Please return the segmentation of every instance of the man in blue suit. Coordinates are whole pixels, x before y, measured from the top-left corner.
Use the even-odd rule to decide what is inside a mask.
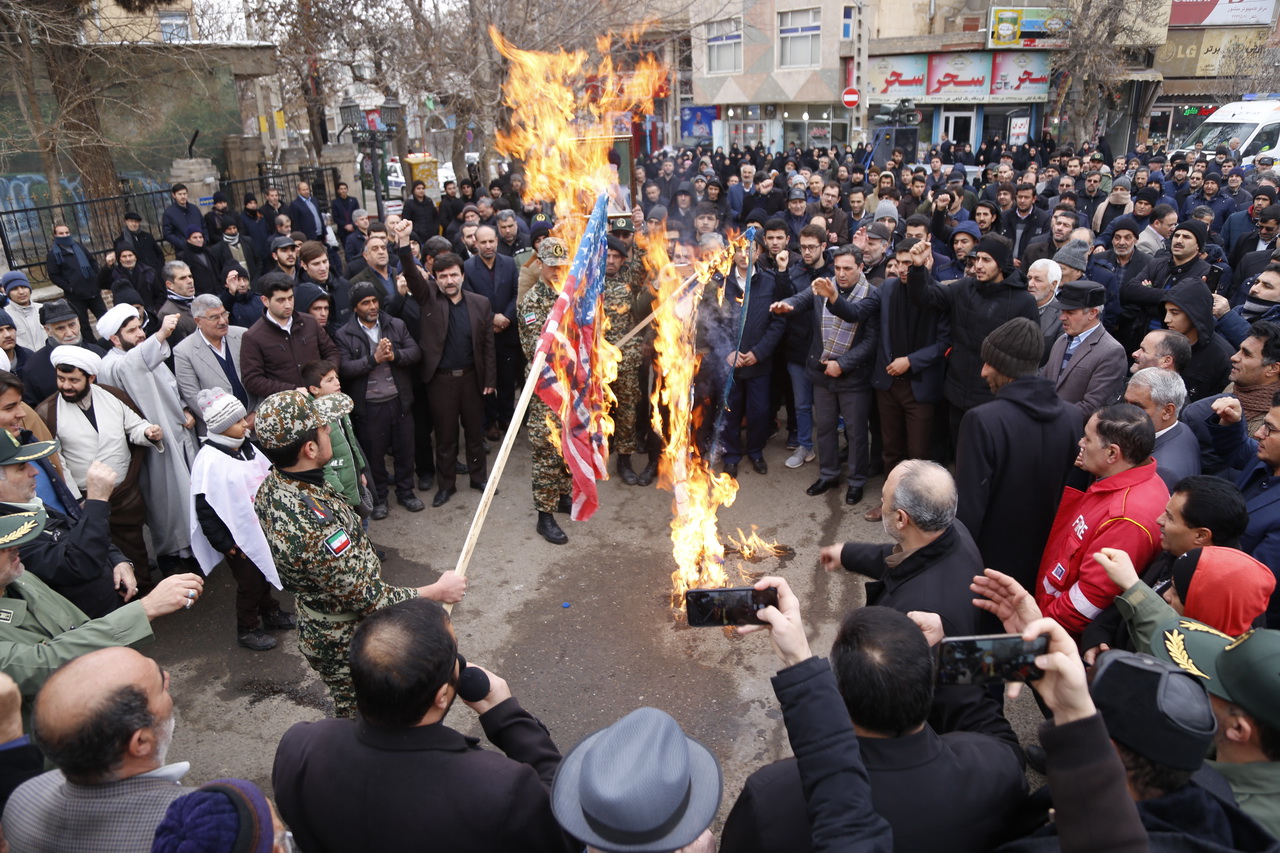
[[[1271,407],[1252,438],[1248,437],[1240,400],[1233,396],[1223,396],[1213,402],[1213,413],[1206,420],[1215,451],[1232,467],[1242,469],[1235,482],[1245,499],[1249,515],[1248,525],[1240,543],[1240,548],[1268,566],[1273,573],[1280,574],[1280,391],[1271,400]],[[1280,590],[1272,595],[1266,614],[1266,628],[1280,628]]]
[[[755,166],[749,162],[743,162],[740,167],[740,174],[741,182],[728,187],[728,200],[732,221],[741,224],[744,216],[755,206],[755,201],[759,195],[755,185]]]
[[[485,396],[485,426],[487,439],[496,440],[500,431],[508,426],[514,411],[515,389],[523,374],[524,358],[520,345],[517,328],[514,324],[518,283],[518,272],[514,259],[497,253],[498,237],[496,229],[490,225],[481,225],[476,232],[477,253],[464,263],[464,289],[488,298],[494,313],[494,328],[497,369],[496,395]]]
[[[301,180],[297,185],[297,196],[288,208],[287,212],[294,229],[303,233],[307,240],[320,240],[324,230],[323,217],[311,190],[309,183]]]

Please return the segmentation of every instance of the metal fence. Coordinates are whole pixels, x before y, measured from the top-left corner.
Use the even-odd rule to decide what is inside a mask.
[[[47,280],[46,258],[53,241],[54,223],[67,225],[75,239],[101,258],[113,249],[114,240],[123,232],[126,212],[136,212],[142,219],[144,228],[163,244],[161,223],[164,211],[173,202],[167,190],[120,194],[112,197],[15,208],[0,207],[0,244],[7,267],[12,270],[25,270],[34,280]],[[245,194],[254,193],[260,206],[266,200],[269,189],[279,190],[282,207],[296,197],[296,185],[300,180],[310,183],[315,201],[322,214],[328,212],[339,182],[338,169],[303,168],[295,172],[284,172],[269,164],[260,164],[258,178],[221,181],[218,188],[228,199],[228,212],[237,215],[242,210]]]

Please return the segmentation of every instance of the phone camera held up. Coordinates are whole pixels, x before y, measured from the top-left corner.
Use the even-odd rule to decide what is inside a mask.
[[[771,588],[757,590],[751,587],[708,589],[689,589],[685,595],[686,613],[690,627],[716,627],[766,624],[757,616],[758,611],[770,606],[778,607],[777,589]]]
[[[1035,664],[1036,657],[1048,653],[1048,636],[1042,636],[1029,642],[1014,634],[944,638],[938,645],[937,685],[942,686],[965,685],[983,685],[993,683],[1035,681],[1045,674]]]

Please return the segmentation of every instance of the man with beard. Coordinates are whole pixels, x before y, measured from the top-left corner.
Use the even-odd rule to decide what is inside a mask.
[[[213,205],[211,210],[204,215],[205,232],[211,244],[219,240],[223,232],[223,220],[228,214],[228,200],[222,192],[218,191],[213,194]]]
[[[498,253],[498,234],[494,226],[482,225],[476,233],[478,254],[464,262],[464,290],[487,297],[493,313],[493,333],[497,363],[496,395],[487,396],[484,401],[486,437],[496,441],[501,430],[507,428],[513,412],[515,391],[524,363],[518,331],[515,325],[518,272],[514,260]]]
[[[193,227],[203,232],[203,218],[198,205],[188,203],[189,189],[182,183],[172,185],[171,192],[172,202],[165,210],[162,219],[162,235],[173,247],[176,253],[186,249],[186,239]]]
[[[1148,265],[1144,278],[1127,281],[1120,288],[1121,305],[1128,329],[1122,328],[1118,337],[1128,350],[1135,348],[1148,331],[1162,327],[1164,318],[1163,304],[1170,289],[1181,282],[1192,280],[1202,283],[1211,268],[1202,255],[1209,241],[1208,227],[1198,220],[1188,219],[1176,226],[1170,239],[1170,254],[1157,257]]]
[[[219,273],[226,268],[228,264],[234,261],[246,269],[251,279],[258,276],[260,268],[259,258],[250,240],[242,239],[239,222],[229,216],[222,219],[221,239],[210,246],[207,251],[212,261],[215,274]]]
[[[94,354],[100,356],[104,354],[103,350],[95,345],[84,341],[82,337],[80,321],[74,309],[64,300],[55,300],[41,305],[40,317],[46,336],[44,345],[35,352],[20,374],[25,384],[24,401],[33,408],[57,391],[56,373],[50,358],[54,348],[64,345],[81,347]]]
[[[15,849],[106,850],[147,850],[171,802],[193,790],[177,783],[187,769],[185,764],[165,765],[176,721],[168,674],[158,663],[127,647],[96,650],[66,664],[48,680],[36,699],[32,723],[32,738],[55,768],[21,785],[7,803],[4,822],[6,835]],[[147,626],[139,613],[134,616],[138,635]]]
[[[53,351],[52,358],[57,370],[58,394],[44,401],[35,411],[59,440],[67,476],[84,494],[88,486],[88,470],[93,461],[101,461],[116,472],[115,488],[111,495],[111,539],[135,566],[149,566],[149,561],[141,528],[147,517],[140,481],[143,462],[142,451],[133,448],[161,448],[165,433],[161,426],[148,423],[125,393],[111,386],[103,386],[95,391],[95,380],[101,369],[101,357],[75,346],[60,346]]]
[[[146,499],[153,547],[162,573],[170,575],[182,559],[190,557],[190,527],[188,491],[190,480],[190,467],[198,450],[194,429],[197,420],[182,401],[177,380],[167,363],[172,353],[168,342],[178,322],[176,314],[167,316],[154,335],[147,338],[136,310],[132,305],[120,305],[111,309],[98,323],[97,330],[101,338],[110,342],[114,348],[103,358],[98,381],[124,390],[148,420],[163,427],[163,451],[148,454],[143,476],[143,492]]]

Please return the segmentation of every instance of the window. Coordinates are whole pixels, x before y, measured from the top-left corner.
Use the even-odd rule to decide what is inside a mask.
[[[741,72],[742,67],[742,29],[741,18],[731,18],[707,23],[707,69],[709,74]]]
[[[844,6],[843,10],[842,33],[841,38],[844,40],[850,40],[855,38],[855,6]]]
[[[159,12],[159,21],[161,40],[167,43],[190,41],[190,28],[189,17],[186,12]]]
[[[813,67],[820,65],[821,9],[813,8],[779,13],[780,54],[779,67]]]

